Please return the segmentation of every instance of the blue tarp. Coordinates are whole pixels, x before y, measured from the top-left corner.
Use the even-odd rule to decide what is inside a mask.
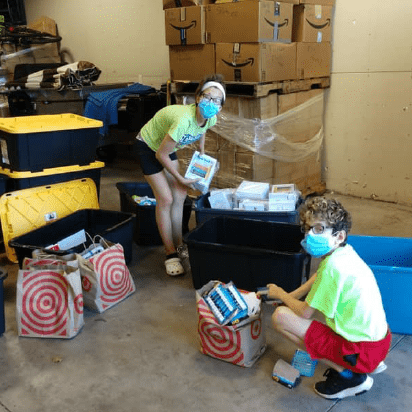
[[[150,86],[143,85],[139,83],[134,84],[124,88],[107,90],[102,92],[94,92],[90,93],[87,99],[84,111],[84,116],[90,118],[103,121],[103,127],[99,129],[99,133],[104,136],[108,133],[110,125],[118,124],[118,103],[120,99],[127,95],[136,94],[147,94],[155,92],[156,90]]]

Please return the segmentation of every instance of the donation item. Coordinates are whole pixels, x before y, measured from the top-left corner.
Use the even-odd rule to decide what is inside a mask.
[[[253,365],[265,351],[266,347],[266,342],[262,325],[260,306],[260,300],[256,298],[256,294],[240,291],[234,292],[235,297],[239,292],[245,302],[247,302],[249,315],[233,325],[221,325],[207,303],[205,298],[213,289],[214,294],[216,285],[221,285],[227,292],[226,286],[217,281],[210,281],[200,289],[196,291],[197,308],[198,316],[198,329],[200,345],[200,350],[203,354],[243,367],[249,367]],[[240,298],[238,303],[243,303]],[[251,305],[252,309],[249,306],[252,301]],[[242,315],[246,315],[244,311]]]
[[[269,199],[269,211],[292,211],[296,210],[296,206],[300,196],[300,192],[296,188],[294,184],[280,184],[278,185],[273,185],[270,190],[268,195]]]
[[[248,181],[244,180],[238,187],[235,193],[235,195],[238,200],[241,199],[266,200],[268,196],[270,185],[269,183]]]
[[[202,155],[197,151],[195,151],[190,162],[185,174],[185,179],[200,179],[192,185],[193,187],[198,190],[204,194],[208,191],[211,182],[215,173],[219,169],[219,164],[217,160],[207,155]]]
[[[297,349],[293,359],[291,365],[298,370],[301,376],[312,377],[314,374],[318,361],[316,360],[312,360],[309,354],[307,352]]]
[[[289,388],[295,387],[300,381],[300,375],[299,370],[289,364],[280,358],[276,363],[273,370],[272,374],[272,378],[279,383]]]

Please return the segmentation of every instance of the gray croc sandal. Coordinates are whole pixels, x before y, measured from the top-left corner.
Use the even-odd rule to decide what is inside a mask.
[[[184,274],[184,269],[179,258],[170,258],[165,261],[166,273],[170,276],[178,276]]]

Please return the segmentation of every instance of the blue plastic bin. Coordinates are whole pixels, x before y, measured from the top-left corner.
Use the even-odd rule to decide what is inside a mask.
[[[260,220],[274,222],[299,223],[299,214],[298,210],[287,212],[263,212],[255,211],[237,210],[215,209],[211,208],[209,201],[210,192],[199,197],[195,200],[194,206],[196,222],[197,226],[209,219],[218,216],[225,216],[235,218],[239,218]],[[302,201],[301,199],[298,203],[297,208],[298,208]]]
[[[412,311],[410,305],[410,301],[412,294],[412,238],[382,237],[354,235],[349,235],[348,241],[353,247],[364,261],[368,264],[374,273],[382,296],[383,303],[389,326],[392,332],[403,334],[412,334]]]

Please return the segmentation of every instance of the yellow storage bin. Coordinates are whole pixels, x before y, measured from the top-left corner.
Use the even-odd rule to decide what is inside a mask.
[[[0,131],[1,167],[16,171],[24,171],[35,172],[50,168],[73,165],[86,165],[96,160],[96,152],[99,136],[99,130],[104,122],[69,113],[63,114],[13,117],[0,119]]]

